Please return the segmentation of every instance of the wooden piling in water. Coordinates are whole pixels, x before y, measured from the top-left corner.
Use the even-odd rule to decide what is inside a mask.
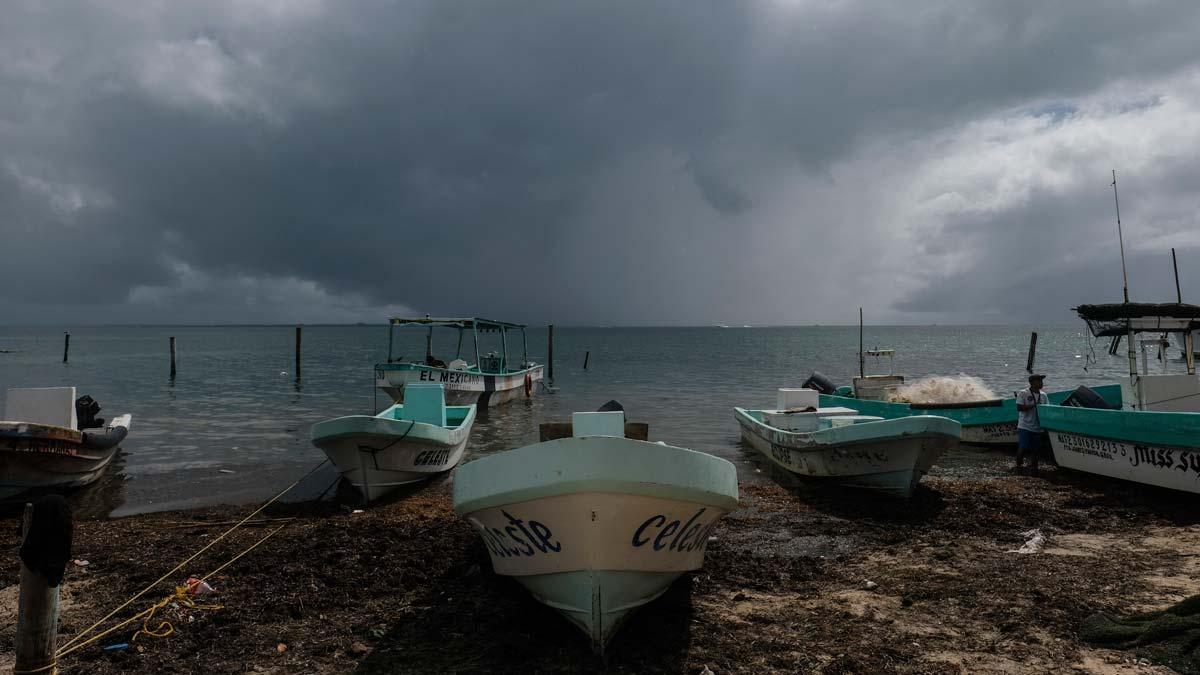
[[[170,378],[175,379],[177,371],[176,364],[176,339],[174,335],[169,338],[170,354]]]
[[[26,504],[22,540],[17,624],[16,635],[14,673],[56,673],[57,628],[59,605],[59,589],[67,561],[70,557],[72,526],[70,509],[61,495],[49,495],[38,500],[37,504]]]
[[[1029,348],[1028,352],[1026,369],[1028,373],[1032,374],[1033,372],[1036,350],[1037,341],[1038,335],[1036,331],[1031,333]]]
[[[554,325],[549,323],[548,330],[548,355],[547,360],[548,378],[552,384],[554,378]]]
[[[583,369],[586,371],[588,368],[588,364],[590,356],[590,350],[585,352],[585,358],[583,366]]]
[[[64,346],[63,363],[68,363],[69,351],[70,335],[69,331],[64,331]]]
[[[298,324],[295,328],[295,375],[298,380],[301,375],[301,354],[302,332],[302,327]]]

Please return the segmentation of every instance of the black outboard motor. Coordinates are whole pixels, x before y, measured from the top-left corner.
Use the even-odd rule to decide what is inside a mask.
[[[1098,394],[1085,386],[1079,385],[1074,392],[1065,399],[1060,405],[1074,407],[1100,409],[1113,409],[1113,407]]]
[[[833,395],[837,390],[837,386],[828,378],[819,372],[814,370],[806,381],[802,384],[802,388],[814,389],[822,394],[829,395]]]
[[[599,407],[598,412],[611,412],[618,411],[625,412],[622,404],[615,400],[611,400]]]
[[[75,405],[78,429],[85,429],[101,427],[104,425],[104,420],[95,416],[101,411],[101,406],[93,398],[88,395],[84,395],[76,400]]]

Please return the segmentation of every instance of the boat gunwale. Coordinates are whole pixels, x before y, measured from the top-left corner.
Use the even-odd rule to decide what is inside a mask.
[[[618,495],[636,495],[698,504],[731,512],[737,509],[739,492],[736,469],[731,462],[704,452],[659,443],[612,436],[585,436],[563,438],[533,444],[472,460],[459,466],[453,485],[453,510],[460,515],[466,515],[480,510],[581,492]],[[620,477],[615,474],[625,469],[629,462],[621,462],[620,453],[643,462],[640,474],[633,478]],[[499,468],[510,464],[515,466],[525,464],[536,466],[533,470],[519,473],[516,477],[500,475]],[[682,461],[692,463],[696,474],[709,473],[708,479],[680,478]],[[557,477],[552,481],[539,472],[552,460],[559,460],[559,469],[551,470]],[[579,444],[604,442],[614,444],[595,453]],[[681,480],[691,480],[693,485],[680,485]],[[488,476],[477,479],[476,474]]]
[[[878,443],[883,439],[894,438],[947,437],[961,442],[961,424],[953,419],[932,415],[911,415],[903,417],[862,422],[846,426],[825,428],[809,432],[795,432],[777,428],[755,418],[750,412],[762,412],[761,410],[736,407],[734,409],[739,421],[746,420],[754,426],[782,435],[782,439],[789,442],[780,444],[789,448],[804,452],[823,452],[837,447]],[[889,434],[885,436],[856,434],[852,432],[867,428],[873,431],[881,424],[893,427],[912,426],[916,420],[921,428]],[[767,440],[771,439],[763,434],[756,434]],[[850,438],[834,438],[849,434]],[[800,444],[794,441],[809,441]]]

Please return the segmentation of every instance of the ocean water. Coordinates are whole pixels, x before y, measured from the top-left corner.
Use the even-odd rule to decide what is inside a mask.
[[[387,328],[380,326],[308,326],[303,329],[302,374],[295,377],[293,327],[71,327],[70,362],[62,364],[63,328],[0,328],[0,392],[0,407],[7,387],[72,386],[100,401],[103,417],[132,412],[132,431],[103,480],[73,496],[79,514],[99,516],[218,503],[252,503],[269,497],[318,464],[324,455],[309,443],[309,426],[328,417],[370,413],[388,402],[373,387],[373,364],[387,358]],[[777,387],[799,386],[814,369],[845,385],[857,371],[858,327],[814,327],[556,328],[554,392],[539,391],[533,399],[492,409],[476,423],[465,460],[536,441],[538,422],[596,408],[610,398],[622,402],[631,420],[649,422],[652,439],[719,455],[736,463],[742,481],[763,480],[760,461],[740,443],[731,408],[772,406]],[[904,326],[866,328],[865,346],[895,349],[894,370],[909,377],[968,374],[1003,396],[1025,386],[1025,364],[1031,327]],[[1082,323],[1039,328],[1036,370],[1048,374],[1048,390],[1111,382],[1128,368],[1124,356],[1108,356],[1104,344],[1091,344]],[[425,335],[421,329],[396,330],[395,354],[423,356]],[[312,498],[336,483],[336,473],[327,466],[289,496]],[[434,355],[447,360],[455,355],[457,332],[435,328]],[[547,359],[546,327],[528,329],[529,357],[542,364]],[[178,376],[169,378],[169,337],[177,337]],[[888,363],[868,357],[868,373],[888,373]],[[520,339],[510,335],[510,354],[520,354]],[[480,346],[499,349],[498,338]]]

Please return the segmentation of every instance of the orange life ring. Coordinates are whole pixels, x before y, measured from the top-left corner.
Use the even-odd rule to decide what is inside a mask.
[[[533,383],[532,376],[528,373],[526,373],[524,379],[524,390],[526,398],[531,398],[533,390]]]

